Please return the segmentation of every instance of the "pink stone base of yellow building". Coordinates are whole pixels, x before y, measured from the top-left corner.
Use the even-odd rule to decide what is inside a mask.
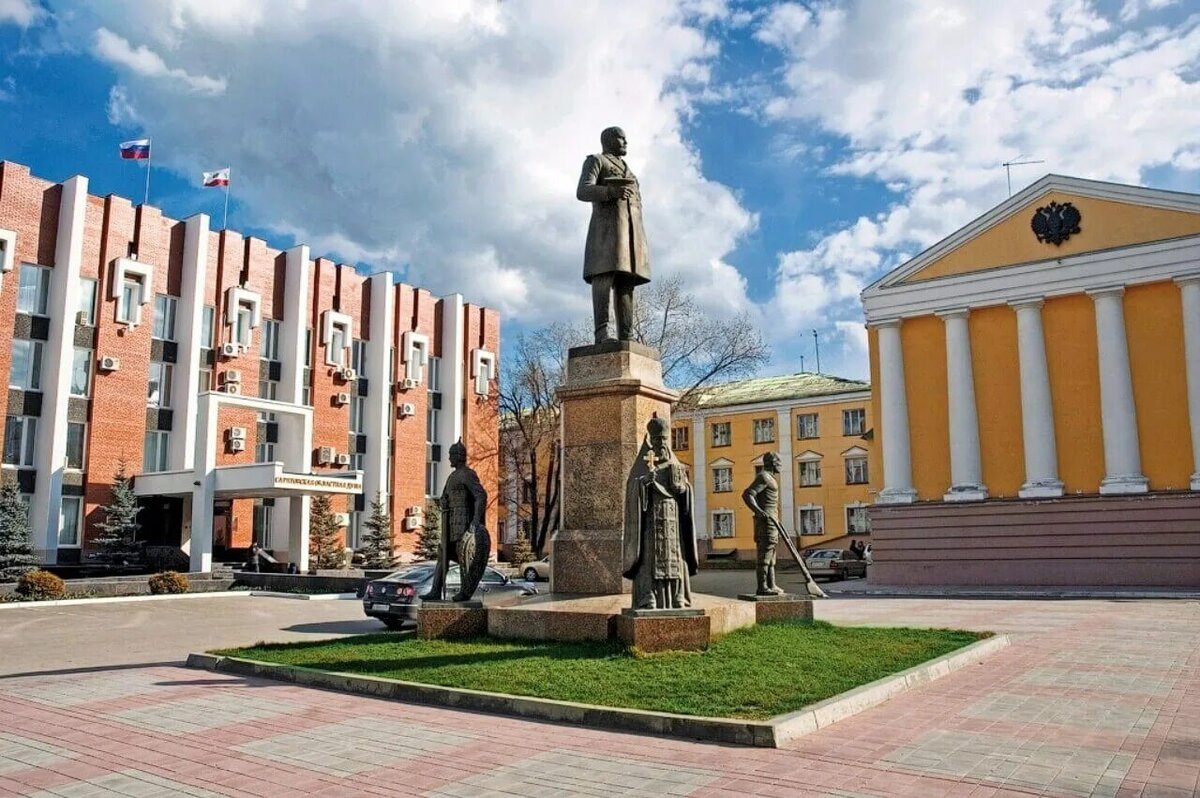
[[[958,505],[936,502],[871,507],[873,562],[869,577],[872,584],[906,586],[988,586],[1200,588],[1200,496],[1188,493],[1158,493],[1132,497],[1078,497],[1032,501],[1010,500]]]

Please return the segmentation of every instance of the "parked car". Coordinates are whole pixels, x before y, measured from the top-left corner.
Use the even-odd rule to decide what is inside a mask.
[[[391,629],[400,629],[406,623],[415,622],[421,601],[419,597],[431,589],[436,565],[432,563],[423,563],[408,567],[367,584],[362,598],[364,611],[367,616],[378,619]],[[488,605],[510,603],[524,596],[537,595],[537,587],[525,582],[511,580],[493,568],[487,567],[475,597]],[[447,574],[446,593],[451,596],[460,586],[459,565],[451,565]]]
[[[866,578],[868,562],[859,559],[845,549],[818,549],[806,554],[805,563],[809,571],[814,578],[822,577],[839,580],[854,576]]]
[[[539,581],[545,581],[549,580],[550,568],[550,561],[549,554],[541,559],[524,564],[522,573],[525,580],[530,582]]]

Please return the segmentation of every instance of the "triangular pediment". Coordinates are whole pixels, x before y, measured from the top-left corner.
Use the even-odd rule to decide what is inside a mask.
[[[729,467],[733,465],[733,461],[726,458],[719,458],[709,463],[709,468],[725,467]]]
[[[823,455],[810,449],[803,452],[795,457],[796,460],[804,462],[813,461],[820,461],[823,459]]]
[[[883,277],[864,292],[864,296],[892,285],[908,284],[969,273],[1184,237],[1200,235],[1200,195],[1166,191],[1049,174]],[[1050,209],[1050,203],[1069,204],[1079,214],[1078,231],[1065,236],[1051,235],[1041,241],[1031,222],[1040,209]]]
[[[868,455],[867,450],[861,447],[853,446],[842,452],[841,456],[845,458],[856,457],[864,457]]]

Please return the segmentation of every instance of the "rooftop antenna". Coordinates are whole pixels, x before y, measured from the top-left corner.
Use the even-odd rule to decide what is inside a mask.
[[[817,330],[813,328],[812,334],[814,342],[816,365],[816,373],[819,374],[821,373],[819,350],[819,342]]]
[[[1011,167],[1016,166],[1046,163],[1044,160],[1019,160],[1025,156],[1023,154],[1017,156],[1014,160],[1000,164],[1006,169],[1006,173],[1008,192],[1008,196],[1012,197],[1011,174]]]

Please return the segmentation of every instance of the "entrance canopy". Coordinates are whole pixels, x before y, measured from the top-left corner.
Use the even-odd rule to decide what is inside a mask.
[[[318,494],[357,494],[362,492],[362,471],[354,471],[343,474],[318,474],[285,471],[281,461],[217,467],[213,471],[213,498],[218,499],[247,498],[296,498]],[[195,489],[194,470],[138,474],[134,482],[134,493],[139,496],[165,495],[170,496],[190,496]]]

